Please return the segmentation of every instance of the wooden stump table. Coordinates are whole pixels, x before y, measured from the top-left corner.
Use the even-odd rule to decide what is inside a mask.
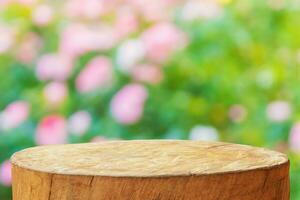
[[[16,153],[12,156],[13,200],[198,200],[289,200],[289,161],[285,155],[277,152],[261,148],[227,143],[171,140],[171,141],[157,140],[147,141],[117,141],[98,143],[43,146],[30,148]]]

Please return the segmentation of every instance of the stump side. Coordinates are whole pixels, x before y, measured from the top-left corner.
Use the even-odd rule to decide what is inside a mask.
[[[212,175],[167,177],[114,177],[92,176],[82,176],[54,174],[45,173],[26,169],[13,165],[13,199],[16,200],[171,200],[213,200],[217,199],[228,200],[252,200],[256,199],[263,200],[289,200],[289,164],[287,163],[273,168],[252,170],[244,172]]]
[[[129,141],[127,142],[109,142],[97,144],[58,145],[31,148],[15,154],[12,158],[13,200],[128,200],[193,200],[197,199],[210,200],[220,199],[227,200],[251,200],[255,199],[266,200],[272,199],[277,200],[289,200],[289,162],[286,156],[280,153],[264,149],[241,145],[224,143],[185,141]]]

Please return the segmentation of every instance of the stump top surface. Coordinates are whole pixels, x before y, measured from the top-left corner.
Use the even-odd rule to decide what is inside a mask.
[[[73,175],[107,176],[120,177],[150,177],[173,176],[206,175],[211,174],[228,173],[246,171],[261,168],[268,168],[277,166],[288,162],[287,158],[284,154],[262,148],[258,148],[244,145],[216,142],[190,141],[178,140],[134,140],[132,141],[115,141],[96,143],[56,145],[34,147],[23,150],[14,154],[11,159],[12,163],[17,166],[33,170],[49,173]]]

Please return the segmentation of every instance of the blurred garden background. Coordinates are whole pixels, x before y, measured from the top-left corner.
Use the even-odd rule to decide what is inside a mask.
[[[241,1],[231,0],[70,0],[63,1],[19,0],[0,0],[0,200],[11,199],[11,179],[9,157],[16,151],[36,145],[88,142],[100,142],[104,140],[129,139],[173,139],[216,140],[253,145],[274,149],[288,154],[291,161],[291,199],[300,200],[300,0],[245,0]]]

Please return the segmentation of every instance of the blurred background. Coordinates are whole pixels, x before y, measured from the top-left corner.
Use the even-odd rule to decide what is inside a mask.
[[[246,0],[242,1],[228,0],[70,0],[63,1],[19,0],[0,0],[0,200],[11,199],[11,179],[9,157],[16,151],[36,145],[89,142],[99,142],[107,140],[134,139],[168,139],[217,140],[271,148],[288,154],[291,161],[291,199],[300,199],[300,25],[300,0]]]

